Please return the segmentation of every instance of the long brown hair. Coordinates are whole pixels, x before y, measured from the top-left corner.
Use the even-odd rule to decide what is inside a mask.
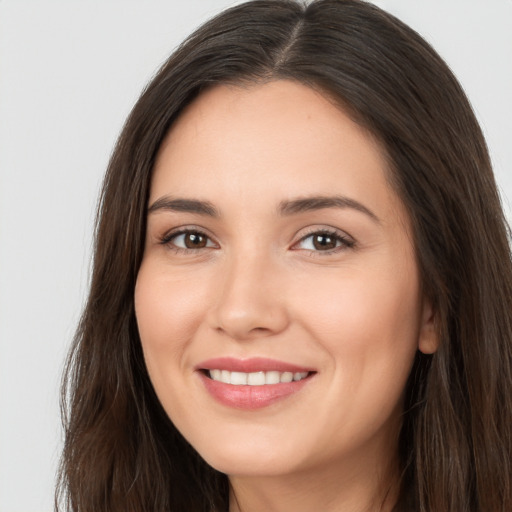
[[[510,512],[512,505],[512,269],[508,233],[483,136],[464,92],[444,62],[418,34],[390,15],[365,2],[356,0],[318,0],[306,5],[288,0],[260,0],[233,7],[202,26],[172,55],[144,91],[127,120],[107,169],[97,220],[93,271],[89,297],[72,347],[63,386],[63,412],[66,437],[56,501],[72,512],[223,512],[228,510],[228,477],[209,467],[175,429],[154,393],[144,363],[134,313],[134,287],[143,252],[148,193],[155,156],[166,133],[185,106],[211,85],[291,79],[317,89],[330,97],[380,141],[389,161],[390,180],[409,212],[414,230],[414,242],[424,290],[435,308],[440,347],[432,357],[418,353],[407,387],[400,446],[403,475],[399,509],[427,512]]]

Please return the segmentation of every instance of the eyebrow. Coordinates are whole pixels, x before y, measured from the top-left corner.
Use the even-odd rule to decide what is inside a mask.
[[[279,205],[278,210],[280,214],[286,216],[311,211],[329,208],[339,208],[343,209],[347,208],[355,210],[364,214],[371,218],[375,222],[380,223],[380,218],[368,208],[356,200],[343,196],[335,195],[337,196],[314,196],[282,201]]]
[[[219,212],[211,202],[193,199],[173,198],[165,196],[156,200],[148,209],[148,214],[160,211],[169,211],[193,213],[213,217],[219,217]]]
[[[380,219],[372,211],[362,204],[355,200],[344,196],[335,195],[337,196],[316,196],[280,201],[278,208],[278,213],[283,216],[287,216],[312,211],[330,208],[352,209],[363,213],[369,217],[375,222],[380,223]],[[220,217],[219,211],[211,202],[194,199],[174,198],[165,196],[156,200],[148,209],[148,214],[160,211],[170,211],[192,213],[213,217]]]

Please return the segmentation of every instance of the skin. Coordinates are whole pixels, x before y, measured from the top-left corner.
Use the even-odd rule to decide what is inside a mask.
[[[307,87],[287,80],[247,86],[217,86],[203,93],[177,120],[160,148],[151,184],[149,207],[168,197],[208,201],[219,215],[154,208],[148,214],[146,247],[135,290],[136,314],[147,368],[160,401],[175,425],[209,464],[228,475],[232,488],[231,511],[352,511],[391,510],[398,480],[397,447],[404,387],[417,349],[430,354],[437,348],[430,305],[423,299],[407,212],[388,182],[385,155],[377,142],[327,98]],[[218,403],[206,390],[195,368],[202,360],[223,356],[239,358],[266,357],[314,369],[316,373],[300,391],[263,409],[245,411]],[[367,209],[334,206],[284,214],[278,210],[282,202],[313,196],[335,196],[345,197]],[[166,236],[186,228],[204,233],[205,246],[186,250],[184,236]],[[311,234],[328,230],[335,246],[314,246]]]

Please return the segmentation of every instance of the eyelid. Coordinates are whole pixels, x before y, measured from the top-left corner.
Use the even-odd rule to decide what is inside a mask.
[[[353,237],[344,231],[330,226],[311,226],[299,235],[299,238],[292,245],[290,249],[307,251],[317,255],[324,254],[326,255],[338,252],[355,246],[356,242]],[[195,225],[187,225],[173,228],[167,231],[159,237],[159,244],[166,246],[177,252],[196,252],[202,249],[206,249],[219,248],[220,246],[213,236],[209,234],[208,230]],[[320,234],[327,235],[334,237],[341,244],[333,248],[325,250],[302,249],[297,246],[312,236]],[[189,233],[196,233],[207,238],[207,244],[205,247],[191,248],[180,247],[172,244],[172,240],[177,237]]]
[[[347,249],[352,248],[356,245],[355,239],[350,235],[344,231],[330,226],[311,226],[306,232],[301,234],[299,239],[293,243],[291,250],[303,250],[318,254],[323,254],[327,255]],[[319,250],[304,249],[296,248],[299,244],[316,234],[322,234],[332,236],[342,243],[341,245],[334,248],[323,251]]]
[[[169,230],[159,237],[159,243],[173,249],[178,252],[194,252],[203,249],[207,249],[218,248],[219,246],[213,236],[208,233],[208,230],[194,225],[189,225],[185,226],[180,226]],[[178,236],[187,234],[189,233],[196,233],[207,238],[208,242],[212,242],[213,246],[208,244],[204,247],[195,248],[183,248],[172,244],[172,240]]]

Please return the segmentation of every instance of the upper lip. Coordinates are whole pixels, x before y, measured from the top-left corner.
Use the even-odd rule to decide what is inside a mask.
[[[196,370],[210,370],[217,369],[244,373],[273,371],[286,372],[309,372],[314,371],[312,368],[273,359],[258,357],[243,359],[239,359],[231,357],[219,357],[206,360],[196,365]]]

